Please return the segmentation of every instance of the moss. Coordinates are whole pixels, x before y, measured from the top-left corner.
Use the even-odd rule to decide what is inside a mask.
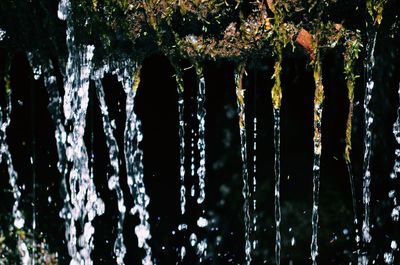
[[[362,44],[361,43],[361,38],[359,34],[348,34],[348,37],[344,44],[345,50],[343,55],[344,59],[344,71],[348,92],[349,108],[347,121],[346,128],[346,136],[345,143],[346,141],[345,152],[345,159],[347,163],[351,162],[350,154],[352,145],[351,143],[352,125],[354,102],[354,93],[355,83],[358,76],[354,74],[354,66],[355,62],[358,58],[361,51]]]
[[[134,81],[132,85],[132,90],[136,93],[138,88],[140,84],[141,78],[140,80],[141,68],[142,66],[140,65],[134,70],[133,75],[133,81]]]
[[[366,5],[367,3],[367,9],[369,14],[372,19],[374,24],[380,25],[382,20],[382,16],[385,3],[386,5],[387,0],[367,0]]]
[[[245,71],[245,63],[240,63],[236,66],[235,73],[236,92],[238,107],[239,105],[239,124],[240,130],[245,130],[245,98],[243,86],[243,78]]]

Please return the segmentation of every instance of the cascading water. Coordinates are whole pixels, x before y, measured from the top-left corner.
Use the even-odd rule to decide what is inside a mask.
[[[316,265],[317,263],[316,259],[318,255],[318,227],[319,215],[318,211],[319,207],[319,200],[320,178],[320,163],[322,147],[322,143],[321,140],[322,136],[321,132],[322,116],[324,96],[324,90],[322,81],[322,77],[321,64],[319,56],[319,52],[317,51],[316,57],[313,62],[313,66],[315,86],[314,107],[314,139],[313,137],[314,145],[313,172],[313,197],[312,220],[312,231],[311,252],[311,256],[313,265]]]
[[[108,186],[110,190],[115,190],[117,197],[119,214],[117,228],[117,237],[114,244],[114,252],[116,259],[117,265],[123,265],[126,252],[126,247],[124,243],[123,231],[126,209],[124,201],[124,194],[120,184],[119,154],[119,149],[117,141],[114,134],[113,125],[110,119],[107,105],[105,99],[105,95],[102,80],[105,72],[108,72],[108,66],[103,67],[105,68],[99,70],[94,73],[94,79],[96,86],[96,92],[98,100],[100,104],[100,109],[102,114],[103,128],[105,134],[107,146],[109,151],[109,158],[113,171],[111,176],[108,181]]]
[[[11,89],[9,73],[7,72],[4,77],[5,87],[5,97],[6,101],[4,113],[0,105],[0,164],[4,161],[7,166],[7,170],[9,177],[9,183],[12,189],[14,199],[14,203],[12,209],[12,214],[14,221],[14,227],[17,229],[21,229],[24,227],[25,221],[24,217],[22,213],[19,209],[19,205],[21,196],[21,193],[17,183],[18,179],[18,173],[15,171],[12,158],[7,141],[7,129],[11,122],[12,103],[11,100]],[[21,259],[21,264],[27,265],[31,263],[32,258],[29,253],[26,243],[18,236],[17,248]],[[5,70],[9,72],[9,69]]]
[[[243,86],[243,77],[245,70],[245,65],[240,64],[235,71],[234,76],[235,81],[238,111],[239,122],[240,136],[241,148],[242,170],[243,186],[242,193],[244,200],[243,210],[244,212],[245,236],[245,259],[247,265],[251,264],[251,253],[252,247],[250,239],[251,229],[250,202],[251,193],[250,195],[248,172],[247,165],[247,139],[246,134],[245,111],[245,98]]]
[[[143,138],[141,125],[141,121],[138,119],[134,109],[135,98],[140,81],[140,71],[141,67],[136,65],[133,70],[132,68],[133,64],[128,60],[122,67],[124,68],[116,70],[119,81],[123,83],[123,88],[126,94],[126,119],[124,135],[124,151],[127,175],[128,183],[131,194],[134,199],[134,206],[131,210],[131,214],[138,214],[140,222],[135,228],[135,233],[138,239],[138,247],[144,249],[146,254],[142,261],[142,265],[152,265],[152,250],[148,242],[151,238],[149,215],[147,209],[150,199],[146,193],[144,182],[143,155],[143,151],[139,148]]]

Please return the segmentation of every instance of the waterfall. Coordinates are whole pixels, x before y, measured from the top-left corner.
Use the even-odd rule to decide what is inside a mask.
[[[108,66],[103,67],[105,68],[99,70],[94,73],[94,78],[96,86],[96,92],[98,100],[100,104],[100,109],[102,114],[103,128],[105,134],[107,147],[109,151],[109,158],[113,171],[111,176],[108,181],[108,186],[110,190],[115,190],[116,196],[117,196],[119,216],[118,215],[117,236],[114,245],[114,252],[116,259],[117,265],[123,265],[126,252],[126,247],[124,243],[123,230],[126,209],[124,201],[124,194],[120,184],[119,154],[119,149],[117,141],[114,134],[112,121],[110,119],[107,105],[105,99],[105,95],[103,85],[101,80],[103,77],[105,72],[108,72]]]
[[[249,181],[247,165],[247,138],[246,134],[245,111],[245,98],[243,86],[243,77],[245,70],[245,65],[240,64],[235,71],[234,76],[235,81],[238,111],[239,122],[240,136],[241,148],[242,170],[243,186],[242,193],[244,200],[243,210],[244,212],[245,236],[245,259],[247,265],[251,264],[251,250],[252,248],[250,239],[251,227],[250,204],[250,196]]]
[[[124,136],[124,152],[126,167],[128,183],[132,197],[134,198],[134,206],[131,210],[131,214],[138,214],[140,222],[135,228],[135,233],[138,240],[138,247],[145,249],[145,256],[142,260],[142,265],[152,265],[152,250],[148,242],[151,238],[149,215],[147,209],[150,199],[146,193],[144,182],[143,152],[140,148],[140,144],[143,140],[142,127],[141,122],[138,118],[134,110],[136,93],[140,82],[140,74],[141,66],[134,66],[134,69],[131,69],[132,63],[128,61],[124,64],[123,69],[116,70],[119,80],[123,84],[123,88],[126,94],[126,118]]]
[[[319,200],[320,178],[320,163],[322,147],[321,137],[322,139],[321,129],[322,117],[324,94],[324,90],[322,80],[322,75],[321,64],[319,56],[319,52],[317,52],[316,58],[313,62],[313,68],[315,85],[314,108],[314,136],[313,140],[314,144],[313,172],[313,197],[312,220],[312,231],[311,252],[311,256],[313,265],[316,265],[317,263],[316,259],[318,255],[318,230],[319,212],[318,214],[319,206]]]

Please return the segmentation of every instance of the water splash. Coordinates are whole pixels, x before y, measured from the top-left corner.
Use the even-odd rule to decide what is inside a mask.
[[[151,238],[149,216],[147,209],[150,199],[146,193],[144,182],[143,152],[140,148],[140,143],[142,142],[143,138],[141,121],[138,119],[134,109],[135,98],[140,81],[140,71],[141,67],[136,65],[132,69],[132,63],[128,61],[122,67],[122,69],[117,70],[119,81],[123,83],[123,88],[126,94],[126,119],[124,135],[124,151],[127,175],[128,183],[131,194],[134,198],[134,206],[131,210],[131,214],[136,215],[134,214],[138,213],[140,223],[135,228],[135,233],[138,239],[138,247],[144,249],[146,254],[142,261],[142,265],[152,265],[152,250],[148,242]]]
[[[21,193],[17,183],[18,179],[18,173],[15,171],[12,158],[7,141],[7,129],[11,122],[12,103],[11,99],[12,93],[11,89],[9,73],[6,73],[4,78],[5,86],[5,107],[4,114],[1,105],[0,108],[0,164],[4,161],[7,166],[7,171],[9,175],[9,183],[12,189],[14,200],[12,211],[12,215],[14,219],[13,225],[17,229],[23,229],[25,222],[24,216],[23,215],[19,208]],[[17,248],[20,255],[21,263],[25,265],[29,264],[31,260],[27,246],[24,241],[18,236]]]
[[[242,193],[244,200],[243,210],[244,212],[245,236],[245,259],[247,265],[251,264],[251,252],[252,248],[250,239],[251,227],[250,204],[250,194],[248,173],[247,164],[247,142],[245,118],[245,98],[243,86],[243,77],[245,70],[245,65],[240,64],[235,71],[234,76],[236,88],[237,103],[238,109],[239,124],[240,134],[241,148],[242,168],[243,186]]]
[[[313,140],[314,144],[313,172],[313,197],[312,220],[312,231],[311,252],[311,256],[313,265],[316,265],[317,263],[316,259],[318,255],[318,227],[319,215],[318,211],[319,205],[320,174],[320,163],[322,147],[321,137],[322,137],[321,131],[322,115],[323,110],[324,90],[322,80],[322,76],[321,65],[318,53],[314,62],[313,61],[313,66],[315,86],[314,107],[314,136]]]
[[[280,265],[281,257],[281,235],[280,230],[281,216],[280,193],[281,170],[280,169],[280,111],[282,96],[281,79],[282,49],[278,45],[277,52],[278,57],[274,67],[274,73],[273,77],[275,81],[274,85],[271,91],[271,95],[273,104],[274,130],[274,164],[275,186],[274,192],[275,222],[276,229],[275,242],[275,261],[277,265]]]
[[[124,243],[123,232],[123,228],[125,217],[126,209],[124,201],[124,194],[120,184],[119,153],[119,149],[117,141],[114,134],[112,123],[110,120],[108,109],[105,99],[105,95],[103,85],[101,80],[106,72],[108,72],[108,66],[103,67],[105,68],[99,70],[94,73],[94,78],[96,86],[96,92],[100,105],[100,109],[102,114],[103,128],[106,137],[106,141],[109,152],[110,163],[113,169],[113,173],[108,181],[108,186],[110,190],[115,190],[117,197],[119,214],[118,218],[117,231],[117,236],[114,245],[114,252],[116,259],[117,265],[123,265],[126,252],[126,247]]]

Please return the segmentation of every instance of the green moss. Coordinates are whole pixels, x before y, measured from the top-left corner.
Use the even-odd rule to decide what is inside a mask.
[[[354,66],[355,62],[358,58],[361,51],[362,46],[361,42],[361,38],[358,32],[355,34],[349,33],[344,45],[345,49],[343,56],[344,58],[344,71],[348,92],[349,108],[347,121],[346,128],[346,136],[345,159],[349,164],[351,160],[350,156],[351,148],[352,121],[354,104],[354,93],[355,83],[358,76],[354,74]]]

